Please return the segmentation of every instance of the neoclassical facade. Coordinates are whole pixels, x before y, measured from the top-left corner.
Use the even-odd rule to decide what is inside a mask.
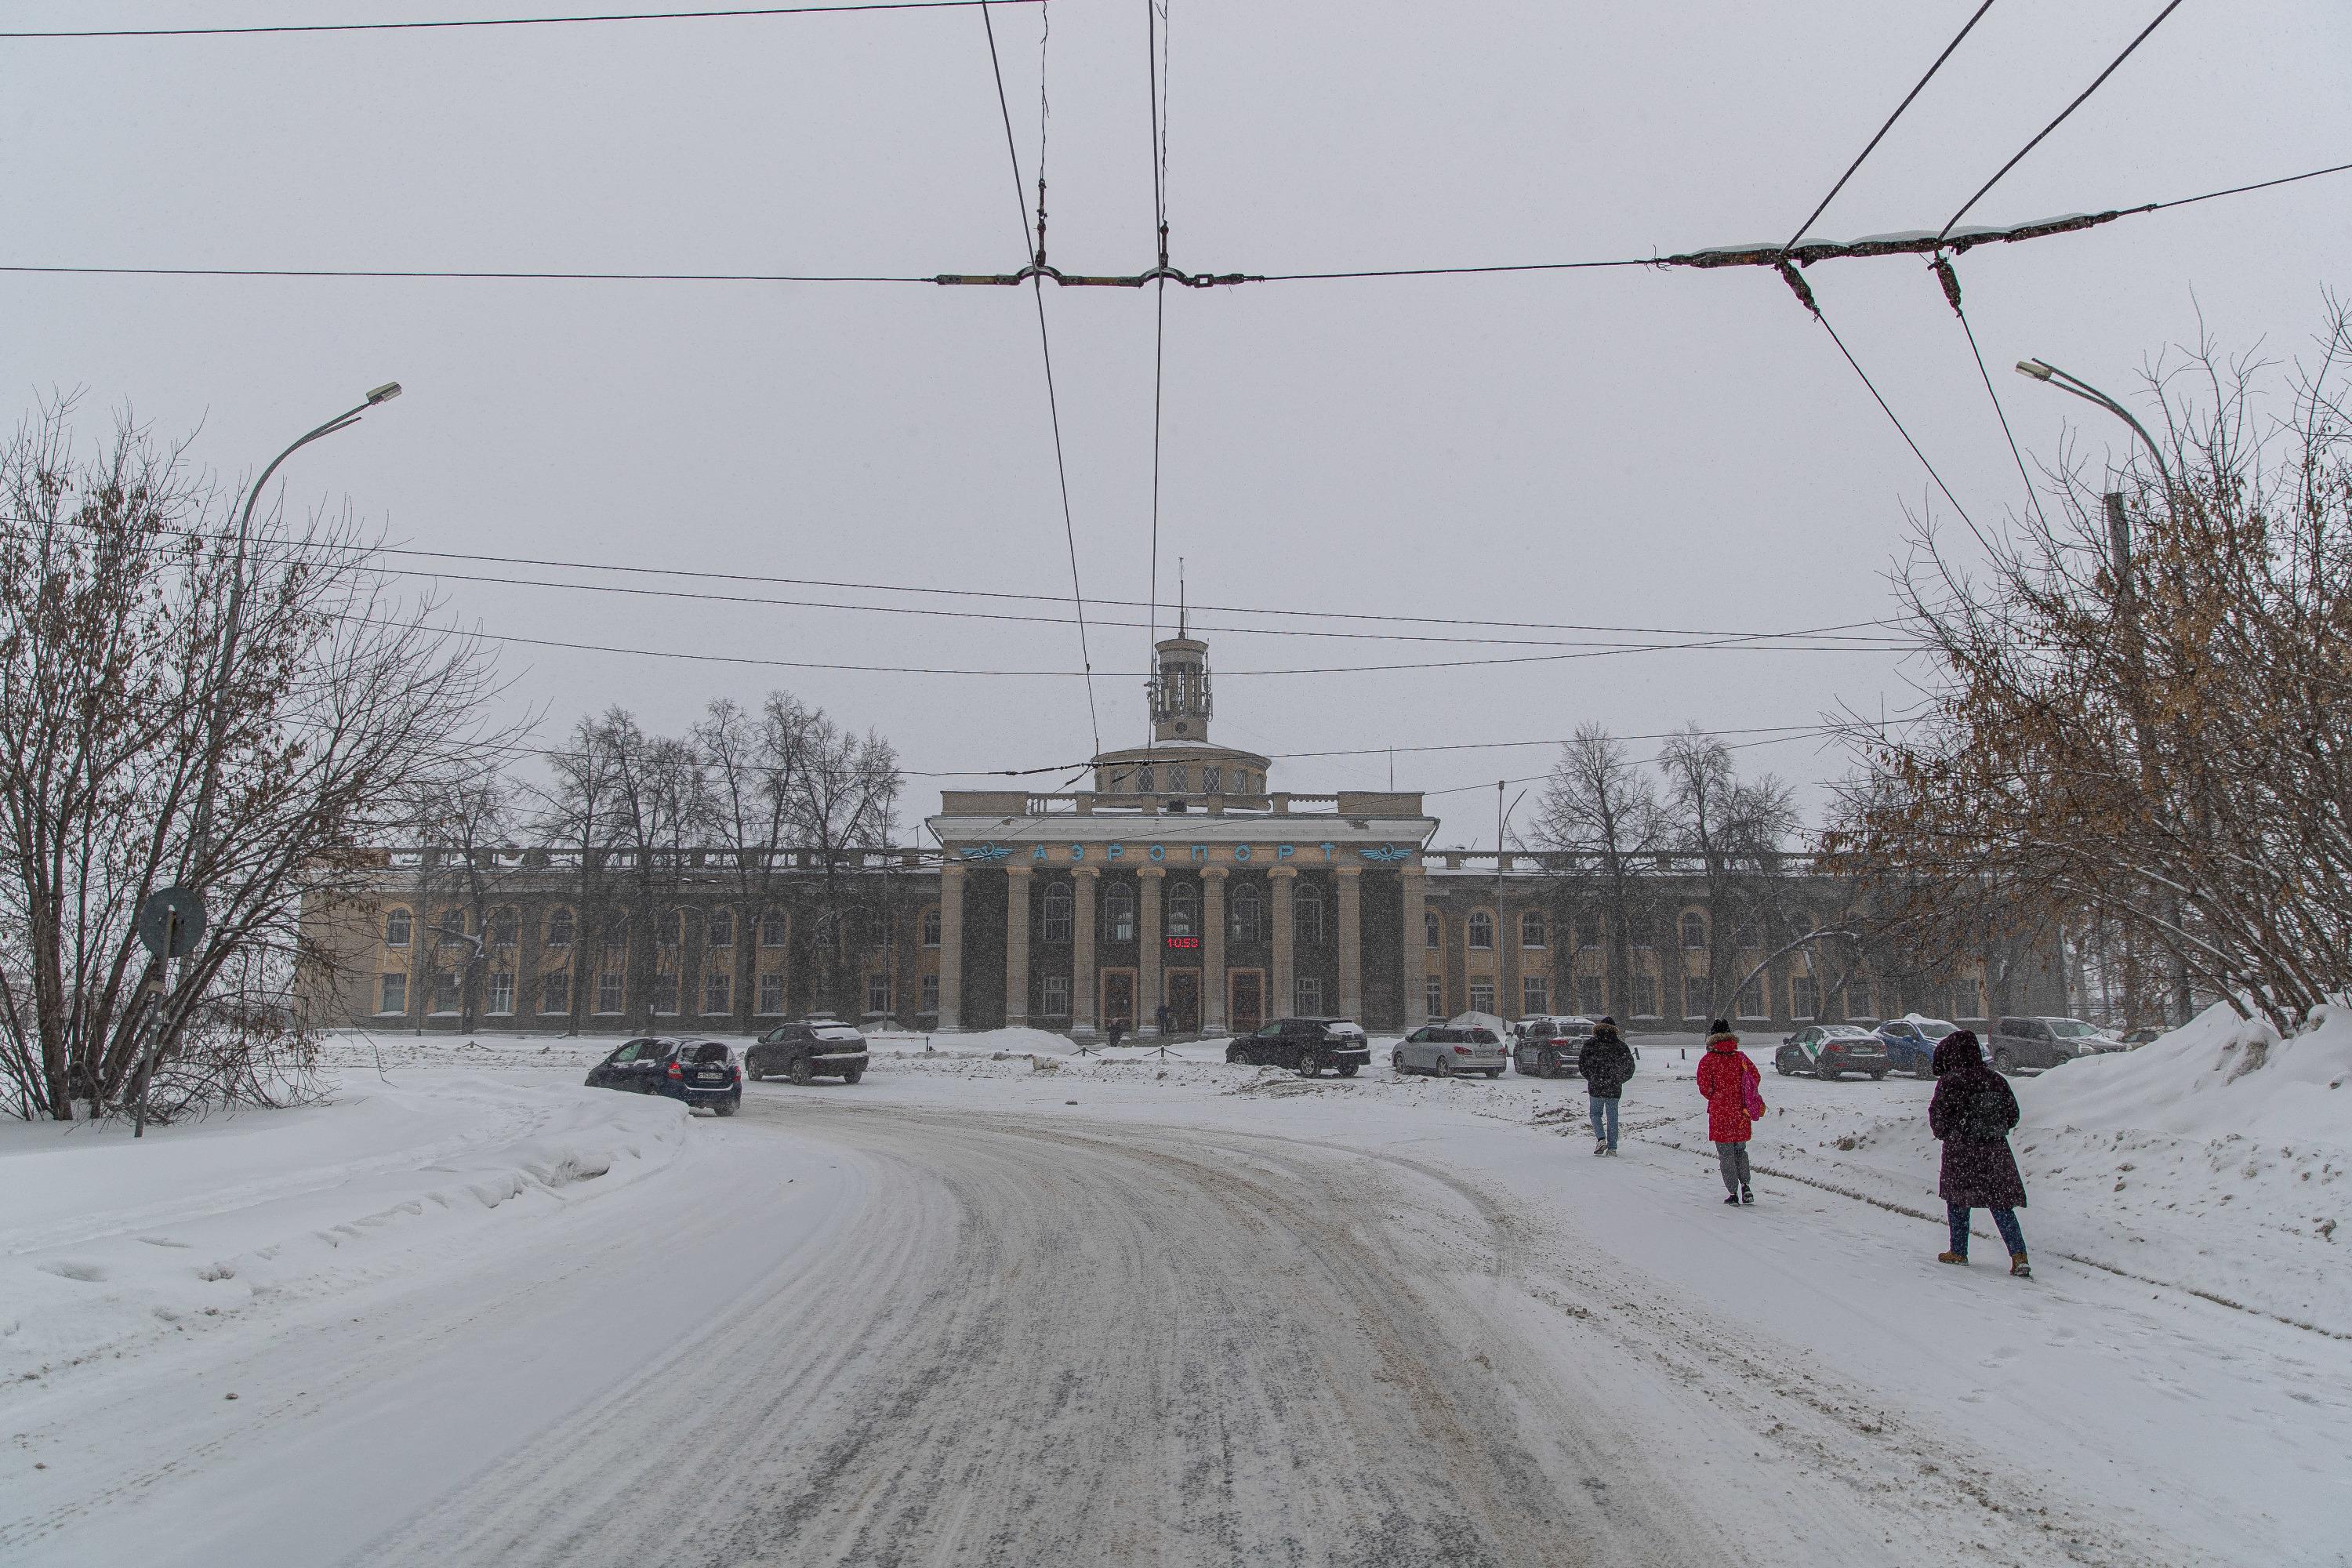
[[[1349,791],[1315,796],[1276,789],[1269,757],[1215,742],[1207,644],[1183,634],[1158,644],[1149,691],[1150,742],[1094,758],[1089,788],[1064,793],[947,791],[929,825],[938,850],[783,848],[389,850],[366,890],[306,905],[302,995],[315,1019],[375,1027],[749,1032],[814,1010],[942,1032],[1026,1025],[1089,1038],[1117,1025],[1139,1037],[1243,1031],[1282,1014],[1335,1014],[1389,1029],[1458,1014],[1612,1013],[1635,1029],[1688,1029],[1727,1011],[1751,1027],[1918,1012],[1968,1021],[2001,1012],[2063,1013],[2067,988],[2042,954],[1996,954],[1943,972],[1832,943],[1850,891],[1792,856],[1744,878],[1735,899],[1689,857],[1647,857],[1637,910],[1601,910],[1588,870],[1559,856],[1431,847],[1438,826],[1418,793]]]

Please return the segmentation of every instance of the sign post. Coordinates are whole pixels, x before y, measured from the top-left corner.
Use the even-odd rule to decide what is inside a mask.
[[[154,891],[142,903],[135,925],[140,940],[162,964],[193,954],[205,927],[206,910],[200,892],[177,885]],[[142,1058],[133,1092],[134,1138],[142,1138],[148,1087],[161,1047],[173,1030],[160,1020]]]

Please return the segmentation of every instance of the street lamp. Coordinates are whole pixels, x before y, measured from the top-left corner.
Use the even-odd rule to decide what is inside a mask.
[[[225,613],[220,651],[213,672],[213,688],[206,720],[205,749],[187,863],[192,879],[202,879],[209,854],[210,824],[225,738],[224,710],[240,627],[246,557],[251,522],[257,500],[278,467],[300,447],[358,422],[366,411],[401,395],[401,384],[390,381],[367,391],[362,404],[302,435],[273,458],[249,489],[239,516],[228,605]],[[141,1062],[134,1089],[134,1136],[142,1136],[147,1088],[162,1050],[184,1023],[190,999],[184,997],[178,1016],[157,1028]],[[194,889],[197,919],[203,919],[202,889]],[[165,952],[172,947],[167,925]],[[187,981],[184,959],[182,984]]]
[[[2163,481],[2169,509],[2173,484],[2161,450],[2140,421],[2115,398],[2071,374],[2035,357],[2019,361],[2015,366],[2017,373],[2051,385],[2105,409],[2126,422],[2147,447]]]

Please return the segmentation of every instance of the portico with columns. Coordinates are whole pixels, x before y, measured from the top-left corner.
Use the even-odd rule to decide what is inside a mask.
[[[1206,643],[1181,632],[1155,647],[1148,744],[1106,751],[1092,761],[1093,788],[1057,795],[950,790],[929,824],[943,852],[938,1012],[940,1031],[1027,1024],[1087,1037],[1117,1026],[1134,1037],[1240,1033],[1280,1016],[1339,1015],[1377,1026],[1419,1022],[1423,973],[1422,851],[1436,825],[1417,793],[1348,792],[1315,796],[1272,789],[1267,757],[1212,741],[1213,693]],[[1002,1011],[966,984],[974,952],[1003,967]]]

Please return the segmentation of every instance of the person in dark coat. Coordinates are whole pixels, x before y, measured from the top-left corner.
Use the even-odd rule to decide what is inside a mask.
[[[1971,1209],[1987,1207],[2011,1255],[2012,1276],[2031,1278],[2022,1233],[2014,1211],[2028,1205],[2021,1176],[2008,1142],[2008,1134],[2020,1121],[2019,1105],[2008,1082],[1984,1062],[1977,1036],[1964,1028],[1947,1037],[1936,1047],[1931,1064],[1938,1080],[1928,1109],[1931,1131],[1943,1144],[1938,1192],[1948,1205],[1949,1249],[1938,1256],[1941,1263],[1967,1265]]]
[[[1601,1019],[1580,1050],[1579,1067],[1588,1089],[1590,1114],[1596,1140],[1595,1155],[1617,1154],[1620,1102],[1624,1084],[1636,1070],[1635,1058],[1612,1017]]]

